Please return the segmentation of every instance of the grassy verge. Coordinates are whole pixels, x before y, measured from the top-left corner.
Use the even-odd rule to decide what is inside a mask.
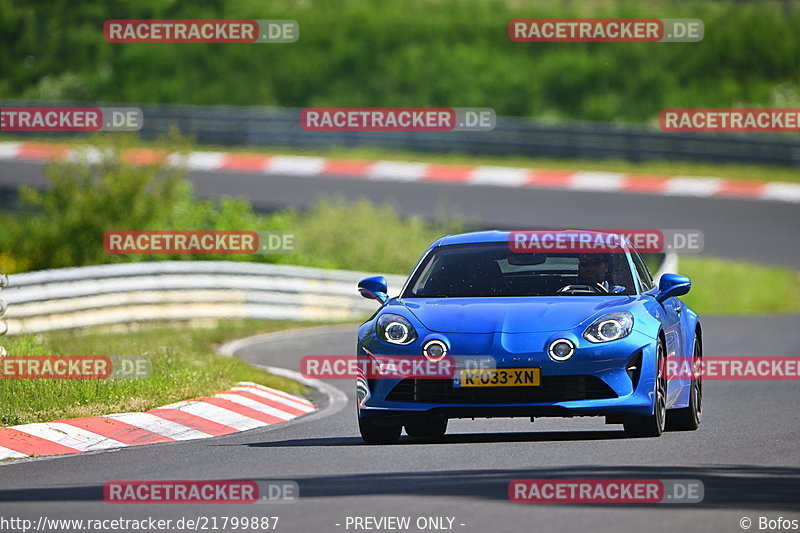
[[[762,266],[751,263],[711,258],[682,256],[678,267],[681,273],[692,279],[692,290],[682,299],[691,307],[700,313],[709,314],[725,314],[748,315],[780,313],[800,313],[800,272],[787,268]]]
[[[142,411],[186,399],[213,394],[224,390],[240,381],[251,381],[297,394],[304,394],[308,390],[297,382],[267,373],[237,359],[221,356],[215,352],[214,346],[228,340],[249,335],[319,324],[287,321],[266,321],[247,320],[210,322],[203,327],[164,325],[143,325],[125,328],[121,331],[95,328],[83,331],[64,331],[8,338],[3,341],[10,355],[149,355],[153,370],[149,378],[133,380],[0,380],[0,425],[11,425],[85,416],[94,416],[119,412]]]

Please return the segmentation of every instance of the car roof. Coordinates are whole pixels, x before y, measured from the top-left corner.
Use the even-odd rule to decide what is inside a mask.
[[[555,229],[553,230],[492,230],[472,232],[450,235],[441,238],[431,245],[431,248],[443,246],[462,244],[495,243],[508,242],[511,234],[517,231],[533,231],[551,233],[555,235],[561,233],[573,233],[577,232],[604,235],[616,235],[622,237],[618,233],[606,231],[578,229]]]

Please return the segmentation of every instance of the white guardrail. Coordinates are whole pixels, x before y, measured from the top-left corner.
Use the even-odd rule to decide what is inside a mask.
[[[6,316],[8,334],[33,333],[52,330],[143,321],[239,318],[307,320],[343,320],[361,317],[375,309],[375,303],[364,299],[357,291],[358,280],[375,274],[361,272],[329,270],[292,266],[222,261],[165,261],[107,265],[39,271],[9,276],[9,283],[2,293],[8,305]],[[388,279],[390,290],[399,290],[405,278],[391,275]]]
[[[53,330],[146,321],[179,321],[197,319],[235,319],[344,320],[361,318],[375,310],[376,304],[361,297],[357,290],[357,282],[373,273],[266,264],[223,261],[165,261],[106,265],[48,270],[10,275],[0,305],[0,334],[36,333]],[[667,254],[655,278],[666,272],[677,272],[677,254]],[[386,276],[391,293],[396,295],[406,278],[402,276]],[[6,278],[0,275],[0,287]]]

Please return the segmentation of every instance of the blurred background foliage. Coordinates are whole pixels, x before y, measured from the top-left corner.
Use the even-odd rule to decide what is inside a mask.
[[[800,107],[800,6],[790,0],[594,0],[588,3],[571,0],[186,0],[0,0],[0,97],[93,102],[279,106],[419,106],[492,107],[500,115],[545,119],[653,123],[666,107]],[[470,229],[460,218],[442,214],[437,220],[400,216],[392,207],[330,198],[307,210],[288,209],[267,213],[256,212],[247,198],[199,199],[183,170],[164,163],[136,167],[123,158],[124,149],[137,147],[134,137],[103,134],[91,138],[94,151],[74,161],[49,164],[47,190],[22,189],[16,211],[0,211],[0,270],[11,273],[59,267],[164,259],[222,259],[213,255],[108,255],[102,248],[102,234],[111,230],[290,230],[299,236],[296,254],[225,256],[225,260],[254,261],[405,274],[428,245],[441,236]],[[797,312],[800,308],[800,281],[797,272],[701,257],[687,259],[681,266],[697,283],[685,300],[702,312]],[[705,25],[705,38],[700,43],[516,43],[509,40],[506,27],[513,18],[626,17],[701,18]],[[109,44],[102,37],[103,22],[110,19],[296,19],[300,24],[300,41],[292,44]],[[167,152],[192,150],[187,140],[172,136],[153,146]]]
[[[247,198],[224,197],[212,200],[198,199],[183,167],[170,165],[165,158],[151,165],[134,165],[122,155],[135,144],[135,137],[104,134],[93,137],[91,150],[69,161],[51,162],[45,171],[49,186],[43,190],[25,187],[20,190],[19,209],[15,212],[0,212],[0,267],[7,273],[53,268],[120,262],[179,259],[255,261],[332,268],[386,272],[408,272],[421,252],[442,235],[463,231],[464,226],[454,215],[435,221],[419,217],[401,217],[393,207],[373,204],[365,200],[349,203],[340,198],[328,198],[308,210],[289,209],[257,214]],[[110,230],[164,230],[283,230],[296,232],[298,247],[296,253],[265,255],[208,255],[202,254],[110,255],[103,249],[103,235]],[[165,153],[184,153],[188,146],[184,140],[174,136],[160,142],[156,148]]]
[[[256,212],[247,198],[223,197],[209,201],[196,196],[185,170],[160,161],[152,165],[134,165],[122,155],[136,143],[136,138],[122,134],[103,134],[92,140],[92,151],[70,161],[50,163],[45,170],[49,185],[44,191],[25,187],[20,194],[20,208],[15,212],[0,212],[0,270],[11,274],[32,270],[111,263],[177,259],[251,261],[407,275],[421,254],[431,243],[443,236],[473,229],[459,215],[445,206],[435,211],[436,218],[401,216],[391,205],[375,205],[366,200],[348,202],[341,198],[325,198],[308,210],[287,209],[264,213]],[[800,276],[792,268],[768,267],[713,258],[683,256],[679,268],[693,280],[693,288],[684,300],[698,312],[742,314],[800,312]],[[276,230],[293,231],[297,236],[297,251],[289,254],[254,255],[110,255],[103,249],[103,235],[110,230]],[[157,148],[164,153],[181,153],[191,146],[175,135],[160,142]]]
[[[493,107],[499,115],[604,121],[653,122],[665,107],[800,106],[800,7],[789,1],[595,0],[591,2],[528,0],[211,0],[127,0],[112,2],[101,0],[0,0],[0,98],[140,103],[172,103],[289,106],[459,106]],[[516,17],[623,17],[701,18],[705,25],[705,37],[700,43],[514,43],[507,36],[507,22]],[[193,19],[216,18],[295,19],[301,24],[300,41],[292,44],[109,44],[100,37],[104,21],[114,18],[152,18]]]

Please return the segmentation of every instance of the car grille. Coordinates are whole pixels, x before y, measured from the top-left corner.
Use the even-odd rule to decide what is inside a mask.
[[[520,403],[548,403],[568,401],[616,398],[617,394],[606,384],[595,376],[541,376],[540,386],[498,387],[453,387],[451,379],[404,379],[387,396],[387,401],[414,403],[446,403],[465,404]]]

